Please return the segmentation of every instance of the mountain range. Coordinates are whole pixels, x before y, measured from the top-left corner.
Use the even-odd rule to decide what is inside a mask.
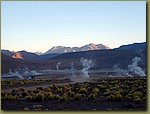
[[[9,69],[22,68],[28,67],[30,69],[56,69],[56,65],[59,61],[61,63],[60,68],[63,69],[70,69],[71,64],[74,63],[74,67],[77,69],[81,69],[82,67],[80,60],[82,57],[90,59],[93,61],[94,65],[93,69],[97,69],[112,68],[115,64],[119,64],[121,69],[122,68],[127,68],[128,65],[132,63],[132,59],[136,56],[142,58],[142,63],[141,61],[140,65],[142,68],[146,68],[146,42],[142,42],[144,43],[137,43],[125,45],[120,46],[119,48],[111,49],[107,46],[100,44],[97,45],[92,43],[81,47],[73,47],[57,46],[53,47],[49,50],[46,52],[42,54],[38,54],[25,51],[22,51],[12,52],[8,50],[1,50],[2,60],[2,73],[8,72]]]
[[[56,56],[60,54],[66,53],[77,52],[83,51],[96,50],[110,49],[110,48],[102,44],[96,44],[90,43],[90,44],[80,47],[74,47],[70,48],[72,47],[59,46],[55,46],[51,48],[51,49],[44,53],[37,52],[33,53],[25,51],[26,50],[20,51],[14,52],[14,51],[12,52],[8,50],[1,50],[2,53],[15,59],[21,59],[26,61],[30,61],[37,62],[45,61]]]
[[[57,53],[62,53],[77,52],[82,51],[95,50],[110,49],[110,48],[102,44],[96,44],[90,43],[90,44],[80,47],[71,47],[59,46],[55,46],[51,48],[51,49],[44,53],[44,54]]]

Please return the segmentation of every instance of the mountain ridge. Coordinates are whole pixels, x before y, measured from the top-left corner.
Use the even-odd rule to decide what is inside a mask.
[[[140,66],[145,69],[146,69],[146,58],[147,53],[146,46],[146,42],[142,43],[135,43],[127,45],[120,46],[119,48],[102,50],[92,50],[76,52],[64,53],[60,54],[56,53],[43,55],[37,55],[34,53],[23,51],[11,52],[5,50],[4,49],[4,54],[2,49],[1,51],[2,57],[2,72],[8,72],[10,68],[14,69],[19,67],[24,68],[28,67],[30,69],[56,69],[56,65],[60,62],[61,63],[60,68],[61,69],[70,69],[71,64],[74,63],[74,67],[80,69],[82,68],[82,66],[80,62],[80,59],[83,57],[89,59],[91,59],[95,64],[93,68],[94,69],[113,68],[113,67],[115,64],[119,64],[120,66],[120,68],[127,68],[130,63],[131,65],[133,57],[140,57],[142,61],[141,60]],[[13,58],[11,55],[15,53],[19,53],[19,52],[23,55],[20,56],[24,58],[23,59],[17,58]],[[37,57],[35,60],[34,57]],[[32,56],[31,58],[29,57]]]
[[[97,44],[92,43],[79,47],[73,47],[59,46],[54,46],[50,49],[43,54],[57,53],[64,53],[75,52],[82,51],[95,50],[110,49],[108,46],[101,44]]]

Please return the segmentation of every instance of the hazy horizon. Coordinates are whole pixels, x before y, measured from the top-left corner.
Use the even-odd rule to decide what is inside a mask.
[[[47,2],[37,1],[28,2],[26,1],[22,2],[14,1],[16,2],[6,1],[2,1],[2,10],[1,17],[2,15],[1,28],[1,34],[2,32],[1,41],[1,49],[5,49],[13,51],[18,51],[25,50],[29,52],[35,52],[39,51],[41,52],[45,52],[54,46],[79,47],[92,43],[97,44],[102,44],[107,46],[111,48],[116,48],[122,45],[130,44],[135,43],[146,42],[146,1],[117,1],[113,2],[109,1],[103,2],[105,1],[93,1],[89,2],[83,1],[77,2],[70,2],[66,1],[66,2],[57,1],[57,2],[51,1]]]

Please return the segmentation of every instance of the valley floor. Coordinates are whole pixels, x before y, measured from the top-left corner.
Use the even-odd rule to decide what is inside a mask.
[[[60,111],[115,111],[146,111],[147,109],[147,96],[146,77],[130,77],[124,78],[120,77],[114,78],[115,77],[111,78],[107,78],[95,79],[93,77],[93,80],[88,82],[80,82],[74,83],[67,79],[33,80],[14,80],[2,81],[1,102],[1,109],[5,111],[18,111],[29,110]]]
[[[70,100],[69,102],[51,101],[37,102],[17,101],[7,101],[3,102],[2,100],[2,106],[1,104],[2,110],[7,111],[13,111],[18,110],[16,111],[29,110],[41,110],[58,111],[64,110],[67,111],[80,111],[84,110],[95,111],[93,110],[100,111],[146,111],[146,103],[142,103],[138,104],[132,102],[126,101],[118,101],[112,102],[114,101],[108,101],[104,99],[98,99],[94,100],[90,99],[83,99],[79,101]]]

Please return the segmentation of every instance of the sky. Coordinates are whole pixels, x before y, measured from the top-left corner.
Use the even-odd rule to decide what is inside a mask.
[[[45,52],[54,46],[64,46],[73,47],[75,46],[80,47],[87,44],[93,43],[98,44],[102,44],[106,45],[111,48],[115,48],[127,44],[131,44],[137,42],[146,42],[146,1],[112,1],[114,2],[106,1],[108,2],[100,1],[82,1],[77,2],[77,1],[72,2],[58,1],[57,2],[51,1],[44,2],[38,1],[31,2],[29,1],[24,1],[20,2],[16,1],[13,2],[9,1],[2,1],[1,4],[1,49],[7,49],[13,51],[18,51],[25,50],[31,52],[37,52],[35,51]]]

